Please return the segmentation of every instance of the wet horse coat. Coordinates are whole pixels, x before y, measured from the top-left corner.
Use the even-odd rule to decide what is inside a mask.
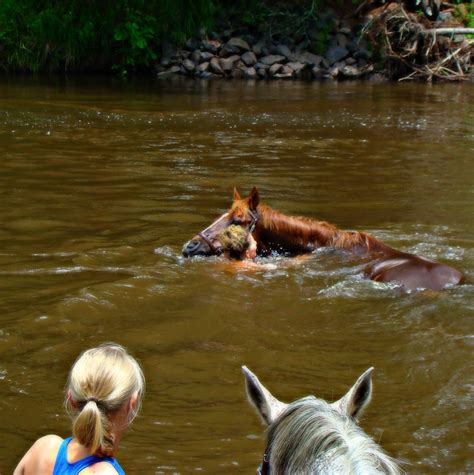
[[[365,272],[368,277],[375,281],[396,283],[408,289],[427,288],[425,289],[439,290],[445,287],[462,283],[465,278],[461,272],[452,267],[429,259],[392,248],[365,232],[344,231],[329,223],[318,221],[304,217],[294,217],[285,215],[267,206],[259,204],[259,195],[255,186],[247,198],[242,199],[238,192],[234,189],[234,201],[230,210],[202,232],[197,235],[183,247],[183,253],[186,257],[197,255],[215,255],[220,253],[220,245],[216,237],[223,228],[232,224],[238,224],[250,228],[258,246],[258,255],[265,256],[274,253],[293,255],[308,253],[323,247],[346,250],[362,258],[369,258],[373,261],[368,265]]]

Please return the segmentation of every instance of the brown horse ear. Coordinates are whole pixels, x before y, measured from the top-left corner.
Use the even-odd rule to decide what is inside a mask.
[[[259,203],[259,193],[256,187],[254,186],[251,191],[248,198],[249,208],[253,210],[255,210],[257,207]]]
[[[234,201],[242,199],[241,198],[241,197],[236,187],[234,187],[233,192],[233,199]]]

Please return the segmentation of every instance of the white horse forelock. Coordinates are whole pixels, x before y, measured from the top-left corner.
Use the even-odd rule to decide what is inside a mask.
[[[397,475],[402,473],[394,460],[389,456],[366,434],[357,425],[351,417],[344,415],[337,411],[329,404],[322,400],[311,397],[307,397],[290,404],[286,410],[270,427],[268,433],[268,450],[270,454],[270,461],[271,473],[277,475],[307,475],[311,474],[326,475],[344,474],[351,475],[373,475],[380,474]]]

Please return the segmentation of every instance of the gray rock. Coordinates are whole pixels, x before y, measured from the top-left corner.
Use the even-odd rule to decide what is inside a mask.
[[[221,58],[220,60],[220,64],[222,68],[225,72],[231,72],[234,67],[234,65],[239,59],[240,61],[240,56],[238,55],[233,55],[227,58]]]
[[[248,67],[250,68],[246,68],[243,73],[245,78],[248,79],[256,79],[257,77],[257,72],[254,67]]]
[[[269,65],[264,64],[260,62],[257,62],[254,66],[257,71],[260,69],[264,69],[265,70],[269,69]]]
[[[227,42],[226,46],[231,46],[239,48],[239,50],[250,51],[250,47],[248,43],[242,39],[238,37],[233,37]]]
[[[343,67],[340,71],[341,75],[346,78],[357,78],[363,75],[362,71],[359,68],[349,65]]]
[[[311,66],[317,66],[321,63],[323,59],[322,57],[309,52],[306,52],[302,54],[302,56],[303,62]]]
[[[200,50],[194,50],[191,55],[191,59],[195,64],[199,64],[200,60],[201,54]]]
[[[207,41],[202,41],[202,45],[201,46],[202,50],[215,54],[217,54],[219,50],[221,47],[221,42],[217,40],[209,40]]]
[[[346,47],[349,42],[349,40],[347,36],[343,34],[339,33],[336,36],[337,44],[342,47]]]
[[[183,65],[187,72],[192,72],[195,70],[195,66],[194,62],[188,59],[187,59],[183,61]]]
[[[345,59],[346,66],[347,65],[353,65],[358,62],[357,61],[357,60],[352,57],[349,57]]]
[[[348,56],[349,52],[345,47],[338,46],[334,46],[329,48],[326,54],[326,57],[330,65],[332,65],[335,63]]]
[[[257,71],[258,76],[263,79],[267,77],[267,70],[262,68],[259,68]]]
[[[278,44],[276,47],[276,50],[277,54],[281,55],[288,59],[291,55],[291,52],[287,45],[282,44]]]
[[[275,63],[274,65],[273,63],[269,70],[270,77],[271,76],[273,76],[279,72],[282,68],[282,64],[278,63]]]
[[[340,71],[338,67],[333,66],[333,67],[330,68],[328,72],[329,72],[329,74],[332,78],[336,78],[339,75]]]
[[[166,79],[171,77],[179,71],[181,69],[177,66],[174,66],[168,70],[160,72],[157,74],[157,78],[160,79]],[[172,71],[173,68],[178,68],[177,71]]]
[[[241,69],[235,68],[237,69],[233,69],[231,74],[232,78],[237,79],[242,79],[242,78],[244,75],[243,71]]]
[[[211,59],[210,64],[210,69],[215,73],[220,75],[224,75],[224,72],[220,64],[219,59],[214,57],[214,58]]]
[[[197,71],[201,73],[207,71],[208,71],[210,63],[208,62],[202,62],[204,63],[200,63],[197,68]]]
[[[350,36],[352,32],[350,27],[346,25],[340,28],[339,33]]]
[[[240,48],[234,45],[232,45],[228,43],[227,43],[221,48],[220,53],[219,52],[220,57],[225,57],[237,54],[241,53],[240,52]]]
[[[314,66],[311,71],[313,78],[317,79],[321,79],[325,77],[325,72],[322,68],[318,66]]]
[[[269,66],[270,66],[276,63],[280,63],[284,61],[285,61],[286,57],[279,55],[270,55],[260,58],[259,62],[260,62]]]
[[[289,73],[285,73],[281,72],[274,75],[273,77],[277,79],[291,79],[293,76],[293,72]]]
[[[246,66],[253,66],[257,63],[257,59],[255,54],[253,54],[255,53],[250,51],[245,53],[244,53],[241,58],[243,62],[244,62]]]
[[[264,41],[259,41],[259,42],[253,45],[252,50],[256,56],[260,56],[264,54],[268,54],[268,51],[266,50],[265,43]]]
[[[291,68],[296,74],[299,74],[306,66],[307,65],[300,62],[289,62],[291,63],[287,63],[287,66]]]
[[[214,56],[214,54],[209,52],[201,52],[200,55],[200,62],[209,62]]]
[[[198,74],[198,77],[202,79],[209,79],[215,77],[216,77],[216,75],[209,71],[203,71]]]

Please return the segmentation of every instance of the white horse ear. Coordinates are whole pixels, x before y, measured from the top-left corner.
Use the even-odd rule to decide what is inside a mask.
[[[259,193],[256,187],[254,186],[251,191],[248,198],[249,206],[250,209],[255,210],[257,207],[259,203]]]
[[[272,424],[288,406],[288,404],[282,402],[277,399],[261,384],[259,380],[246,366],[242,366],[242,372],[244,373],[245,377],[246,390],[249,401],[257,410],[264,423],[268,425]]]
[[[234,201],[242,199],[241,198],[241,197],[236,187],[234,187],[233,192],[233,199]]]
[[[372,392],[372,373],[374,368],[372,367],[363,373],[349,391],[340,399],[332,404],[338,411],[355,419],[359,418],[370,401]]]

